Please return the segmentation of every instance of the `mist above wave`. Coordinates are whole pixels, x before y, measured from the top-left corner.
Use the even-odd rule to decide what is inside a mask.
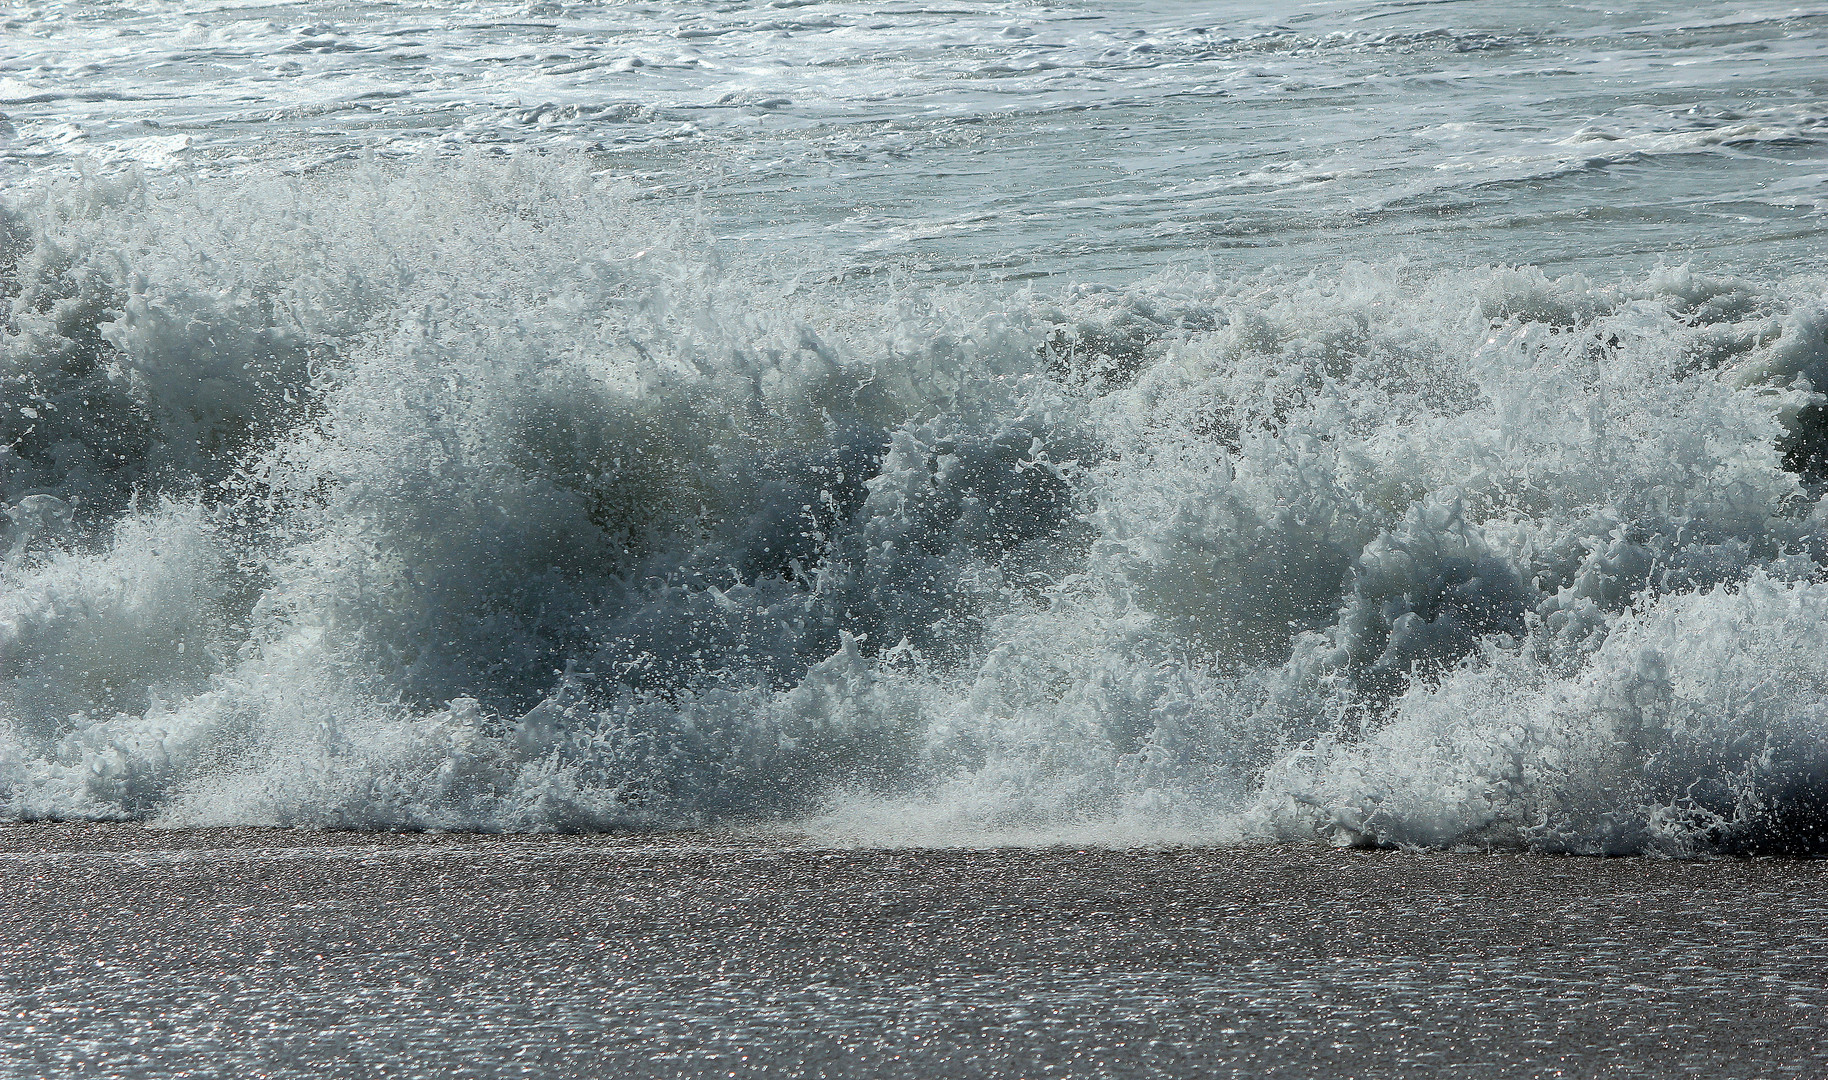
[[[1162,275],[1126,287],[1019,292],[820,282],[720,255],[673,203],[639,198],[575,161],[533,157],[151,188],[129,179],[51,185],[6,207],[0,479],[8,519],[0,587],[0,775],[8,816],[420,828],[570,829],[766,820],[879,839],[1064,835],[1319,836],[1343,843],[1518,845],[1572,851],[1820,850],[1828,779],[1821,490],[1828,305],[1822,282],[1716,279],[1682,268],[1611,284],[1511,267],[1434,278],[1368,265],[1324,275]]]

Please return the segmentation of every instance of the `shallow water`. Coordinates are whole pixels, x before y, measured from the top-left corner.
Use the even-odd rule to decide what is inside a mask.
[[[820,1076],[1473,1076],[1816,1077],[1828,1063],[1828,863],[1601,861],[1509,856],[1332,852],[1310,847],[869,851],[815,847],[777,838],[706,835],[524,839],[210,830],[178,833],[89,826],[0,829],[0,1069],[10,1074],[474,1077],[779,1075]]]
[[[0,319],[0,817],[529,832],[781,822],[845,843],[1317,840],[1347,846],[1690,855],[1828,852],[1828,310],[1823,13],[1787,5],[1719,2],[1678,17],[1652,5],[1023,3],[772,4],[16,4],[0,17]]]

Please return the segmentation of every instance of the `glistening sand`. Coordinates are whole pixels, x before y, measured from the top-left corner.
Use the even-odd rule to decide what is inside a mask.
[[[1346,1077],[1480,1076],[1819,1077],[1828,1066],[1828,862],[1611,860],[1328,850],[1309,845],[1214,848],[850,850],[737,834],[531,837],[23,825],[0,828],[0,1074],[131,1077],[1157,1076]]]

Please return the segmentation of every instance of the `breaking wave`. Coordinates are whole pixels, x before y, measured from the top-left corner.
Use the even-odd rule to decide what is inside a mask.
[[[721,250],[672,203],[638,196],[572,160],[526,156],[269,180],[77,180],[15,196],[0,224],[0,499],[0,814],[13,819],[139,819],[159,823],[536,830],[770,822],[881,841],[1010,836],[1322,837],[1336,843],[1684,854],[1828,851],[1828,413],[1828,294],[1821,280],[1750,281],[1670,267],[1639,281],[1599,282],[1517,266],[1431,277],[1394,265],[1242,278],[1172,273],[1118,288],[922,290],[901,279],[856,281]]]

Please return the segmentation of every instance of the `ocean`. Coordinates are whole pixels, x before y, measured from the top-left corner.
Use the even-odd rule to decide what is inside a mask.
[[[881,843],[1307,840],[1353,845],[1663,854],[1822,852],[1828,790],[1828,582],[1824,582],[1828,245],[1828,14],[1780,4],[1719,4],[1680,14],[1645,5],[817,3],[760,4],[23,4],[0,22],[5,325],[0,487],[7,513],[0,611],[0,783],[6,818],[521,832],[762,823]]]
[[[1574,1075],[1821,1076],[1821,866],[1828,826],[1828,9],[1790,3],[944,0],[514,3],[20,0],[0,10],[0,902],[0,1071],[25,1075],[710,1075],[755,1066],[779,1075]]]
[[[1529,854],[1402,853],[1298,845],[880,850],[710,833],[527,837],[235,829],[159,830],[130,825],[0,827],[0,1073],[22,1077],[498,1078],[907,1077],[1469,1078],[1501,1077],[1816,1078],[1828,1061],[1828,861],[1571,859]]]

